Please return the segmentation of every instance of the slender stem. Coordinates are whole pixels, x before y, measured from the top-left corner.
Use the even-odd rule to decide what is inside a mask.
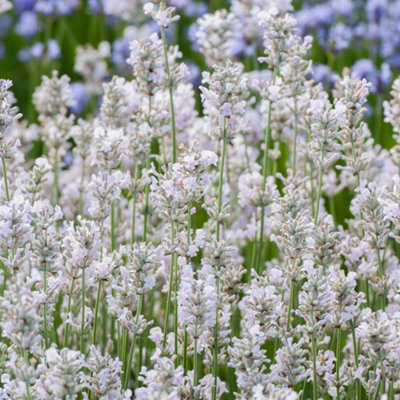
[[[175,257],[175,252],[173,251],[171,255],[171,263],[170,268],[169,283],[167,299],[166,312],[164,324],[163,348],[165,348],[167,337],[169,317],[171,310],[171,297],[174,277]],[[175,225],[173,221],[171,221],[171,242],[174,247],[175,237]]]
[[[350,140],[351,144],[353,161],[356,162],[357,160],[355,145],[352,131],[350,135]],[[360,173],[357,169],[356,174],[357,182],[357,186],[360,187],[361,183]],[[361,231],[363,237],[364,235],[364,229],[362,225],[361,226]],[[363,218],[363,214],[361,210],[360,212],[360,217],[361,221]]]
[[[192,201],[189,201],[188,206],[188,216],[187,233],[187,243],[189,247],[191,243],[191,232],[192,220],[191,216],[192,206]]]
[[[175,362],[176,367],[180,366],[179,365],[178,350],[178,290],[179,278],[178,274],[179,270],[178,266],[175,262],[175,266],[174,270],[175,272],[174,293],[174,300],[175,298],[174,307],[174,348],[176,357]]]
[[[265,129],[264,138],[264,150],[262,170],[263,179],[262,192],[263,194],[265,190],[269,164],[269,150],[271,139],[271,132],[272,110],[272,104],[270,100],[269,103],[267,121],[267,125]],[[261,209],[261,214],[260,229],[259,238],[258,253],[255,268],[260,273],[260,265],[262,261],[262,251],[264,236],[265,207],[262,204]],[[274,84],[277,73],[277,68],[275,68],[273,74],[273,82]]]
[[[315,195],[314,184],[313,180],[314,172],[313,164],[314,163],[310,162],[310,177],[311,195],[311,201],[312,211],[312,215],[315,215]]]
[[[29,382],[27,381],[25,382],[26,388],[26,398],[27,400],[31,400],[32,398],[30,392]],[[29,361],[27,352],[24,348],[23,350],[23,354],[25,362],[27,365],[27,366],[29,365]]]
[[[254,236],[253,244],[252,248],[251,259],[249,266],[248,264],[247,273],[247,277],[246,281],[249,282],[250,280],[252,268],[256,267],[256,258],[258,254],[257,249],[258,251],[258,240],[257,217],[257,207],[255,210],[255,220],[256,228]],[[260,222],[261,224],[261,220],[260,218]]]
[[[291,323],[291,314],[293,305],[294,295],[294,290],[295,286],[293,281],[291,281],[290,288],[290,292],[288,309],[287,324],[286,329],[288,333],[290,331]]]
[[[222,152],[220,161],[219,166],[219,171],[218,194],[218,218],[217,223],[216,238],[218,242],[220,239],[220,220],[219,222],[220,215],[222,208],[222,199],[223,179],[224,171],[227,146],[227,140],[226,123],[226,119],[224,119],[224,126],[222,142]]]
[[[183,360],[184,374],[186,377],[187,373],[187,349],[188,337],[187,328],[185,324],[184,331],[184,336],[183,353]]]
[[[68,320],[71,309],[72,299],[73,290],[75,282],[75,278],[73,278],[71,284],[69,294],[67,312],[67,320],[65,326],[64,343],[64,347],[68,347],[69,331],[69,324]]]
[[[383,264],[381,256],[379,247],[377,245],[376,250],[377,250],[378,268],[378,273],[382,286],[384,283],[383,281],[384,277],[384,273]],[[381,298],[381,307],[383,311],[385,308],[385,292],[383,292]]]
[[[394,400],[394,377],[392,376],[390,383],[389,390],[389,394],[388,399],[390,400]]]
[[[194,375],[194,386],[197,387],[199,378],[198,373],[198,328],[198,321],[196,320],[195,330],[194,339],[194,357],[193,361]]]
[[[318,188],[316,206],[316,208],[314,220],[315,225],[317,224],[319,212],[320,203],[321,199],[322,185],[322,169],[320,169],[319,173]]]
[[[80,350],[83,355],[84,353],[84,334],[85,314],[85,267],[83,267],[82,270],[82,296],[81,315],[81,326],[80,345]]]
[[[219,328],[218,330],[219,320],[219,310],[218,305],[217,303],[216,312],[216,317],[214,333],[214,338],[213,361],[213,379],[212,396],[212,400],[216,400],[217,391],[218,371],[218,355],[219,351],[218,334]],[[218,274],[216,282],[217,290],[217,299],[219,299],[220,285],[220,279]]]
[[[47,264],[45,264],[43,272],[43,289],[45,296],[44,304],[43,308],[44,326],[44,336],[45,348],[48,349],[49,345],[48,337],[47,316],[47,293],[46,295],[47,289]]]
[[[305,392],[306,385],[307,383],[307,379],[304,379],[303,384],[301,395],[301,396],[300,400],[304,400]]]
[[[53,181],[54,188],[53,186],[54,194],[54,203],[56,206],[59,202],[59,196],[58,185],[59,187],[58,180],[58,170],[59,166],[58,155],[58,148],[56,148],[55,153],[54,172],[54,183]]]
[[[317,347],[315,337],[315,333],[313,332],[311,337],[312,343],[312,350],[313,370],[313,400],[317,400],[318,398],[318,391],[317,372],[317,366],[316,362],[317,354]],[[311,311],[312,322],[314,325],[314,311]]]
[[[365,286],[366,302],[367,306],[369,309],[371,305],[369,291],[369,286],[368,277],[365,277]]]
[[[185,324],[184,329],[184,334],[183,363],[184,370],[185,376],[187,373],[187,344],[188,336],[187,331],[187,327]],[[192,205],[192,201],[189,201],[188,206],[188,214],[187,235],[187,241],[188,249],[191,243],[191,219],[192,221],[191,215]]]
[[[9,191],[8,182],[6,166],[5,160],[2,156],[2,163],[3,173],[5,189],[6,197],[7,202],[10,202],[10,198]]]
[[[8,184],[7,172],[5,160],[2,156],[2,165],[4,182],[6,198],[7,202],[11,202],[10,201],[9,189]],[[3,267],[3,277],[2,294],[3,296],[6,289],[8,271],[6,265],[2,262],[0,263]],[[1,143],[1,147],[2,149],[2,145]]]
[[[137,165],[135,165],[134,180],[133,201],[132,219],[131,230],[131,247],[133,247],[135,240],[135,236],[136,218],[136,214],[137,194],[137,186],[138,174],[139,170]]]
[[[296,163],[297,149],[296,151],[297,146],[298,126],[298,118],[297,113],[298,115],[297,98],[295,95],[294,100],[294,133],[293,152],[292,157],[293,161],[292,168],[293,173],[295,176],[296,168]]]
[[[259,242],[257,250],[257,257],[256,268],[258,275],[261,271],[262,257],[262,252],[264,236],[264,229],[265,211],[265,207],[261,206],[260,230],[259,238]]]
[[[354,321],[352,320],[350,323],[352,334],[353,349],[356,369],[357,367],[357,370],[359,365],[358,358],[358,349],[355,331]],[[359,379],[356,379],[356,392],[357,400],[361,400],[361,388]]]
[[[175,113],[174,109],[173,88],[173,84],[170,72],[169,65],[168,56],[168,52],[164,27],[161,27],[161,35],[163,44],[165,64],[166,71],[169,81],[169,89],[170,107],[171,117],[172,139],[172,162],[176,164],[177,158],[176,134]],[[162,1],[161,4],[164,5],[165,1]]]
[[[148,218],[149,214],[149,199],[150,187],[148,183],[145,187],[145,202],[144,215],[143,230],[142,241],[145,242],[147,241]],[[152,105],[151,97],[149,97],[148,104],[148,123],[150,126],[150,122]],[[150,159],[151,158],[147,157],[145,165],[146,170],[149,170],[150,166]]]
[[[122,351],[121,355],[122,355],[123,371],[126,371],[127,361],[128,356],[127,351],[128,345],[129,333],[127,328],[123,328],[122,341]]]
[[[149,198],[150,188],[148,184],[147,184],[145,188],[145,200],[144,217],[143,230],[142,241],[145,242],[147,241],[148,224],[149,208]],[[150,169],[150,160],[149,157],[146,161],[146,169]]]
[[[226,133],[226,119],[224,119],[224,124],[221,160],[220,159],[219,168],[218,207],[218,216],[216,237],[218,242],[220,239],[220,226],[219,219],[222,208],[222,196],[223,178],[225,162],[227,142]],[[219,333],[218,335],[219,315],[219,308],[217,304],[216,311],[216,319],[214,333],[213,365],[212,371],[213,375],[212,400],[216,400],[217,390],[218,368],[218,354],[219,350],[218,341]],[[217,301],[218,303],[219,298],[220,286],[220,282],[219,271],[217,271],[216,285],[217,293]]]
[[[340,375],[341,352],[341,327],[337,328],[337,333],[336,352],[336,374],[337,394],[337,399],[340,399],[340,389],[339,385]]]
[[[85,159],[86,158],[82,157],[82,166],[81,173],[80,190],[79,205],[78,214],[81,215],[82,215],[83,211],[83,197],[84,187],[85,169]]]
[[[165,137],[162,137],[161,139],[162,155],[163,163],[166,164],[167,164],[167,156],[166,152]]]
[[[114,200],[111,204],[111,250],[114,251],[116,247],[115,227],[115,207]]]
[[[97,291],[95,306],[94,317],[93,329],[92,342],[94,344],[96,344],[97,327],[98,323],[99,306],[101,293],[102,285],[102,281],[103,280],[99,279]]]
[[[134,331],[131,347],[129,353],[125,370],[124,385],[124,389],[127,389],[129,381],[129,379],[132,363],[133,357],[136,341],[136,335]],[[137,308],[135,320],[136,320],[136,324],[138,323],[140,315],[140,311],[142,307],[143,299],[143,294],[141,294],[139,298],[138,308]]]

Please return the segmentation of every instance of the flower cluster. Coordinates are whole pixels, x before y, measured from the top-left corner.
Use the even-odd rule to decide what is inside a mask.
[[[273,0],[233,0],[227,9],[219,9],[220,2],[179,1],[16,1],[8,14],[9,2],[0,0],[0,55],[20,35],[36,58],[28,63],[27,86],[33,94],[32,103],[17,80],[0,79],[0,399],[89,400],[157,400],[400,399],[400,78],[395,79],[388,97],[384,92],[396,64],[397,35],[387,39],[382,27],[393,33],[398,0],[368,0],[364,9],[356,3]],[[356,39],[366,55],[363,36],[372,36],[374,61],[358,60],[351,70],[340,50]],[[49,56],[56,36],[62,56],[59,66]],[[312,67],[312,61],[326,59],[337,73],[333,78],[325,67]],[[76,26],[87,20],[87,44]],[[21,53],[0,65],[17,64]],[[363,27],[358,24],[359,14],[366,16]],[[5,40],[4,31],[13,31]]]

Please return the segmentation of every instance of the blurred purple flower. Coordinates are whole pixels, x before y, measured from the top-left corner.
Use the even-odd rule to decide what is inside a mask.
[[[14,0],[15,9],[16,9],[18,13],[28,10],[33,10],[33,9],[35,5],[35,0]]]
[[[70,87],[72,92],[72,96],[74,101],[74,105],[70,107],[71,112],[78,115],[80,114],[88,103],[90,99],[90,97],[86,90],[84,83],[80,81],[76,81],[78,82],[71,82]]]
[[[353,65],[352,70],[360,79],[364,78],[372,83],[371,92],[376,93],[383,93],[387,86],[390,82],[392,76],[389,64],[387,63],[383,63],[380,72],[373,64],[372,60],[368,59],[360,59]]]
[[[21,13],[20,17],[16,26],[16,32],[20,35],[28,38],[34,36],[38,30],[38,22],[37,15],[35,12],[31,11],[25,11]]]

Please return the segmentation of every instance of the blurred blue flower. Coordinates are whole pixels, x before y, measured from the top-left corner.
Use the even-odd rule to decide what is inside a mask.
[[[343,50],[348,48],[353,37],[353,30],[348,26],[343,23],[339,23],[334,25],[330,31],[329,36],[328,43],[331,50],[335,52],[339,52]]]
[[[104,12],[104,1],[102,0],[88,0],[87,4],[87,8],[89,12],[95,14],[99,14]]]
[[[313,72],[312,76],[316,82],[325,84],[329,78],[331,70],[330,70],[329,66],[322,64],[317,64],[312,66],[312,70]]]
[[[112,51],[111,58],[112,62],[120,73],[127,74],[131,72],[131,68],[126,61],[130,54],[129,41],[125,38],[121,38],[114,41],[112,45]]]
[[[83,111],[85,107],[88,103],[90,99],[90,97],[86,90],[85,86],[82,81],[78,81],[76,82],[71,82],[70,87],[72,92],[72,96],[75,102],[75,104],[71,107],[70,108],[71,112],[78,115]]]
[[[371,92],[374,93],[383,93],[391,80],[392,74],[388,63],[383,63],[380,70],[378,70],[370,59],[361,59],[354,63],[352,68],[352,72],[356,74],[360,79],[364,78],[372,83]]]
[[[47,49],[42,42],[36,42],[33,46],[24,48],[18,52],[18,57],[21,62],[27,62],[32,59],[43,59],[47,61],[51,61],[52,60],[60,57],[61,51],[58,42],[54,39],[50,39],[47,43]]]
[[[378,23],[387,12],[389,11],[388,8],[389,5],[387,0],[368,0],[366,5],[367,17],[370,22],[374,23]]]
[[[27,10],[33,10],[33,9],[35,5],[35,0],[14,0],[15,9],[16,9],[18,13],[20,13]]]
[[[78,0],[38,0],[35,5],[35,10],[47,16],[51,16],[64,15],[71,14],[79,5]]]
[[[34,36],[38,30],[38,21],[37,14],[33,11],[25,11],[20,14],[20,16],[16,26],[16,32],[20,35],[28,38]]]

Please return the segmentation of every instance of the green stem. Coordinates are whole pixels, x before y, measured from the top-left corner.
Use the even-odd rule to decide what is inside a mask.
[[[73,278],[71,284],[69,294],[67,312],[67,320],[65,326],[64,343],[64,347],[68,347],[69,331],[69,324],[68,320],[71,309],[72,299],[73,290],[75,282],[75,278]]]
[[[287,322],[286,331],[288,332],[290,331],[291,323],[291,314],[293,305],[294,295],[294,288],[295,286],[293,281],[291,281],[290,288],[290,292],[288,310]]]
[[[388,395],[389,400],[394,400],[394,378],[393,376],[390,382],[389,391],[389,397]]]
[[[133,202],[132,218],[131,229],[131,247],[133,247],[135,240],[135,236],[136,218],[136,214],[137,194],[137,187],[138,171],[138,167],[139,166],[135,165],[134,180]]]
[[[358,160],[357,159],[355,148],[355,145],[353,135],[353,134],[351,131],[350,138],[351,145],[352,151],[352,155],[354,163]],[[360,187],[361,183],[360,172],[356,170],[357,186]],[[364,235],[364,229],[362,225],[361,226],[361,231],[363,237]],[[360,212],[360,217],[361,221],[363,218],[363,214],[361,210]]]
[[[383,264],[379,248],[378,249],[378,245],[376,248],[377,252],[378,266],[378,274],[381,281],[382,287],[384,283],[384,281],[383,283],[384,275],[384,271]],[[381,298],[381,307],[383,311],[385,308],[385,292],[383,292]]]
[[[218,195],[218,216],[216,237],[218,242],[220,239],[220,228],[219,219],[222,208],[222,196],[223,178],[225,162],[227,142],[226,133],[226,119],[224,119],[224,124],[221,160],[219,164],[219,172]],[[218,368],[218,351],[219,353],[218,344],[218,338],[219,310],[217,304],[216,311],[216,318],[214,334],[213,364],[212,372],[213,374],[212,400],[216,400],[217,390]],[[219,271],[217,271],[216,285],[217,293],[217,303],[219,299],[220,285]]]
[[[175,264],[175,272],[174,297],[175,301],[174,314],[174,346],[176,358],[175,361],[176,367],[180,366],[179,365],[178,352],[178,291],[179,277],[178,275],[179,269],[177,264]]]
[[[340,373],[341,353],[341,331],[340,327],[338,328],[337,329],[337,333],[336,352],[336,371],[337,395],[337,399],[340,399],[340,395],[339,397],[340,392],[339,381],[340,377]]]
[[[79,215],[82,215],[83,211],[83,198],[84,186],[85,168],[85,159],[83,156],[82,161],[82,166],[81,175],[80,188],[79,207],[78,211]]]
[[[172,139],[172,162],[176,164],[177,158],[176,135],[175,113],[174,109],[173,88],[173,84],[170,72],[169,65],[168,56],[168,52],[164,27],[161,27],[161,35],[163,44],[165,64],[166,72],[168,77],[169,83],[169,89],[170,107],[171,117]],[[164,5],[166,1],[162,1],[161,4]]]
[[[263,194],[265,190],[269,164],[269,150],[271,139],[271,132],[272,110],[272,104],[270,100],[269,103],[267,121],[267,125],[265,129],[264,138],[264,151],[262,169],[263,181],[262,190]],[[260,232],[259,237],[258,254],[255,269],[260,273],[260,265],[262,261],[262,251],[264,235],[264,230],[265,208],[263,204],[261,207],[261,211]],[[277,68],[275,68],[273,74],[273,82],[274,84],[277,73]]]
[[[173,283],[174,278],[175,258],[175,252],[173,251],[171,255],[171,263],[170,268],[169,283],[167,299],[166,312],[164,324],[164,328],[163,335],[164,333],[163,342],[163,348],[165,348],[167,338],[169,317],[171,310],[171,299]],[[174,247],[175,237],[175,225],[173,221],[171,221],[171,242]]]
[[[54,172],[54,188],[53,186],[54,194],[54,203],[56,206],[59,202],[59,196],[58,185],[59,187],[58,180],[58,163],[59,165],[58,158],[58,148],[56,148],[55,153]]]
[[[93,329],[92,342],[95,346],[96,342],[97,329],[98,321],[99,308],[101,292],[102,285],[102,281],[103,280],[99,279],[97,291],[95,306],[94,317]]]
[[[192,201],[189,201],[188,206],[188,216],[187,233],[187,243],[189,247],[191,243],[191,230],[192,220],[191,215],[192,205]]]
[[[84,353],[84,334],[85,314],[85,267],[83,267],[82,270],[82,296],[81,315],[81,326],[80,345],[80,350],[83,355]]]
[[[10,202],[10,198],[9,191],[8,182],[6,166],[5,160],[2,156],[2,163],[3,173],[5,189],[6,197],[7,202]]]
[[[148,224],[149,208],[149,199],[150,187],[148,183],[145,188],[145,202],[144,215],[143,232],[142,241],[145,242],[147,241]],[[147,158],[146,163],[146,169],[150,169],[150,160],[151,159]]]
[[[318,188],[316,206],[316,210],[314,220],[315,225],[317,224],[319,212],[320,203],[322,190],[322,169],[320,169],[319,173]]]
[[[292,167],[293,175],[295,175],[296,169],[296,159],[297,155],[296,151],[297,145],[298,127],[298,123],[297,118],[298,120],[297,113],[298,113],[297,106],[297,98],[295,95],[294,100],[294,133],[293,152],[292,156],[293,162]]]
[[[313,372],[313,400],[317,400],[318,398],[318,391],[317,372],[317,367],[316,363],[317,353],[317,347],[315,337],[315,333],[313,332],[311,337],[312,345],[312,352]],[[311,311],[312,322],[314,325],[314,313],[315,312]]]
[[[27,381],[25,382],[26,388],[26,398],[27,400],[31,400],[32,398],[30,392],[29,382]],[[23,354],[26,365],[28,366],[30,365],[28,357],[28,355],[25,349],[23,349]]]
[[[198,323],[196,319],[196,321],[194,339],[194,358],[193,362],[194,366],[193,365],[194,371],[194,386],[196,387],[198,384],[199,377],[198,374],[198,337],[197,339],[198,333]]]
[[[128,342],[129,334],[128,329],[124,328],[123,327],[122,342],[122,350],[121,357],[123,365],[123,371],[126,371],[127,361],[128,354],[127,353]]]
[[[353,349],[355,362],[356,369],[358,369],[359,364],[358,359],[358,349],[355,331],[354,321],[352,320],[350,323],[352,334]],[[356,392],[357,400],[361,400],[361,388],[359,379],[356,379]]]
[[[223,178],[225,166],[226,152],[227,148],[226,125],[226,119],[224,119],[224,126],[222,142],[222,152],[220,161],[219,166],[219,171],[218,194],[218,218],[217,223],[216,238],[218,242],[220,239],[220,220],[219,222],[220,215],[222,208],[222,198],[223,182]]]
[[[185,324],[184,330],[183,359],[184,374],[187,375],[187,342],[188,340],[187,327]],[[187,241],[188,249],[191,243],[191,219],[192,221],[191,215],[192,205],[192,201],[189,201],[188,206],[188,211],[187,209],[188,214],[187,233]]]
[[[133,357],[136,341],[136,334],[134,333],[133,335],[131,347],[129,353],[125,371],[124,383],[123,387],[125,388],[123,389],[127,389],[129,381],[129,379],[132,363]],[[139,301],[135,321],[136,319],[136,326],[138,322],[140,315],[140,311],[142,307],[143,299],[143,294],[140,295]]]
[[[115,207],[114,200],[111,204],[111,250],[114,251],[116,247],[115,228]]]
[[[187,328],[185,324],[184,331],[184,342],[183,347],[184,345],[183,352],[183,360],[184,374],[186,377],[187,373],[187,347],[188,337]]]
[[[43,308],[44,324],[44,336],[45,348],[48,349],[49,347],[48,335],[47,322],[47,293],[46,295],[47,289],[47,266],[45,263],[43,274],[43,289],[45,296],[45,300]]]
[[[371,305],[370,301],[369,288],[368,277],[365,277],[365,289],[366,299],[367,307],[371,308],[370,307]]]
[[[217,303],[216,312],[216,317],[214,333],[214,338],[213,361],[213,379],[212,396],[212,400],[216,400],[217,391],[218,371],[218,356],[219,350],[218,335],[219,313],[218,305]],[[219,294],[220,279],[218,275],[216,282],[217,290],[217,299],[219,299]]]

